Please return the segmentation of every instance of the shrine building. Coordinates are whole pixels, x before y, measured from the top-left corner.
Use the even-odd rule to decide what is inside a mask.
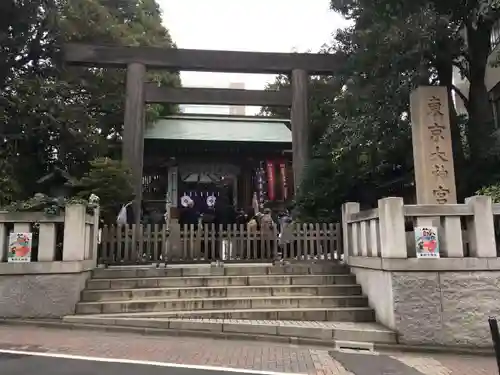
[[[256,194],[260,204],[272,207],[282,207],[293,197],[293,186],[292,157],[292,138],[290,120],[258,117],[196,114],[180,114],[160,119],[146,128],[144,136],[143,199],[146,209],[150,210],[154,207],[158,211],[163,211],[167,201],[171,202],[171,214],[173,219],[179,214],[176,209],[186,205],[186,197],[190,197],[195,203],[196,208],[203,211],[219,197],[224,196],[237,208],[248,210],[252,205],[253,196]]]

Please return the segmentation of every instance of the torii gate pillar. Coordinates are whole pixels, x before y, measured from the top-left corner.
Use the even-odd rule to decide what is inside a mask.
[[[292,129],[293,172],[294,176],[294,191],[296,195],[303,178],[310,152],[309,140],[308,107],[308,80],[309,76],[307,71],[298,69],[292,71],[292,77],[291,81],[292,91],[291,121]]]
[[[144,85],[146,77],[146,68],[144,64],[136,63],[130,63],[127,67],[126,95],[122,152],[122,160],[131,170],[133,178],[133,184],[135,197],[133,206],[135,219],[133,224],[140,224],[141,216],[142,186],[142,176],[144,160],[144,136],[145,118]]]

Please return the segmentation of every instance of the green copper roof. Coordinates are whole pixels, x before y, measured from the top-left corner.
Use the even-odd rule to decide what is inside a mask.
[[[260,142],[292,143],[292,139],[291,132],[287,126],[290,122],[287,120],[282,120],[262,118],[241,118],[190,116],[174,116],[166,118],[160,119],[146,129],[145,138],[150,139],[206,141]]]

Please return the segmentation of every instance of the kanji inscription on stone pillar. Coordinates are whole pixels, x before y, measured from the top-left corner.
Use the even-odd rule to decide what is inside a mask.
[[[446,87],[438,86],[421,86],[411,93],[410,104],[413,145],[416,191],[418,204],[457,204],[455,177],[450,126],[448,95]]]

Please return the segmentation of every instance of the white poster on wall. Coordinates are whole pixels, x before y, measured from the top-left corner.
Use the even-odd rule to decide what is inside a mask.
[[[32,233],[28,232],[18,233],[14,232],[9,234],[8,255],[8,262],[31,262],[32,240]]]
[[[440,258],[439,249],[438,228],[426,226],[427,227],[415,227],[414,234],[415,232],[415,242],[416,252],[417,258]]]

